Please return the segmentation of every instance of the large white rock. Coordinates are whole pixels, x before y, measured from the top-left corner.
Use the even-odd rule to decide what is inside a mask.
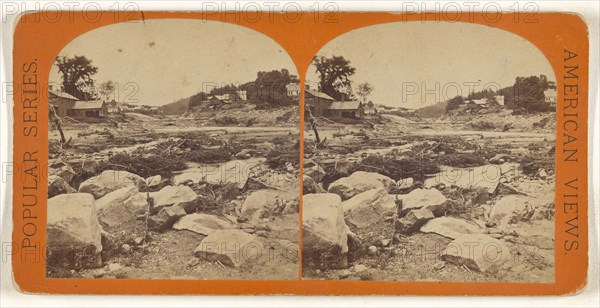
[[[162,180],[162,176],[160,175],[154,175],[156,176],[152,176],[145,179],[147,180],[145,180],[148,187],[154,187],[159,186]]]
[[[270,189],[264,189],[262,190],[254,191],[248,196],[242,205],[240,217],[244,217],[251,221],[258,221],[263,214],[269,210],[281,205],[283,202],[292,198],[291,193]]]
[[[337,194],[344,200],[349,199],[361,193],[369,190],[382,188],[388,191],[396,185],[395,181],[388,177],[380,174],[371,172],[358,171],[347,177],[339,179],[329,185],[328,192]]]
[[[253,262],[259,257],[262,252],[263,246],[255,236],[236,229],[229,230],[219,230],[212,233],[202,240],[198,247],[194,250],[194,255],[199,258],[213,262],[218,261],[229,266],[238,267],[247,262]]]
[[[109,193],[96,201],[96,206],[98,213],[98,217],[99,221],[111,227],[116,227],[126,222],[135,220],[138,215],[145,213],[148,209],[149,204],[145,193],[140,193],[137,188],[132,186],[133,187],[125,187]]]
[[[84,193],[75,193],[71,194],[64,194],[48,199],[47,214],[47,237],[48,263],[57,266],[69,268],[89,268],[99,266],[100,261],[100,254],[102,250],[101,239],[101,227],[98,221],[95,205],[94,197],[90,194]]]
[[[412,187],[414,183],[414,179],[412,177],[408,178],[400,179],[396,184],[398,188],[398,189],[402,190],[411,188]]]
[[[153,205],[151,211],[153,213],[157,213],[163,208],[173,206],[181,206],[187,213],[191,213],[195,211],[196,204],[199,197],[190,187],[181,185],[182,186],[165,186],[160,191],[149,193],[153,201]]]
[[[473,223],[470,223],[464,220],[452,217],[440,217],[431,220],[426,223],[421,227],[420,231],[424,233],[435,233],[443,236],[448,238],[455,239],[463,235],[468,234],[474,234],[483,233],[483,230],[477,225]]]
[[[348,240],[341,202],[341,198],[337,194],[326,193],[324,194],[309,194],[303,196],[302,234],[303,242],[302,246],[304,261],[311,263],[314,267],[334,267],[339,266],[340,260],[345,259],[348,251]]]
[[[132,173],[125,171],[106,170],[99,175],[82,182],[79,188],[79,192],[92,194],[97,199],[113,191],[126,187],[135,187],[142,190],[146,185],[145,179]]]
[[[407,212],[413,209],[426,208],[432,206],[438,206],[444,203],[447,199],[441,192],[434,188],[428,189],[419,189],[414,190],[407,194],[403,195],[397,195],[400,200],[402,200],[402,211]]]
[[[385,217],[395,216],[394,215],[396,208],[395,198],[389,195],[385,189],[381,188],[377,189],[373,189],[359,194],[343,202],[342,205],[346,221],[356,227],[363,228],[383,221]]]
[[[230,229],[234,228],[231,222],[227,221],[216,216],[207,214],[199,213],[194,213],[182,217],[174,224],[172,228],[176,230],[187,230],[195,232],[204,235],[209,235],[216,231],[226,229]]]
[[[488,235],[482,234],[467,234],[459,237],[450,243],[442,253],[441,258],[445,261],[459,265],[464,265],[473,270],[484,272],[489,272],[498,268],[511,259],[511,254],[509,249],[505,243]]]
[[[521,195],[507,195],[498,200],[491,210],[489,222],[493,223],[502,228],[506,227],[509,223],[522,217],[526,212],[533,211],[540,206],[542,202],[538,199],[533,197]]]

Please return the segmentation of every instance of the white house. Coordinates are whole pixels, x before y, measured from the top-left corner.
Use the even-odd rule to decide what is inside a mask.
[[[300,91],[301,91],[299,83],[290,83],[286,85],[287,95],[289,97],[294,99],[298,99],[300,96]]]
[[[556,89],[549,89],[545,91],[544,90],[544,94],[545,100],[546,102],[553,106],[556,106],[557,100],[557,93]]]

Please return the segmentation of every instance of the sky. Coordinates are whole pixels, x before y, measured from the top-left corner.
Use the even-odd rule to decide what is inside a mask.
[[[286,52],[276,43],[266,36],[253,30],[232,24],[208,21],[180,19],[160,19],[131,23],[121,23],[96,29],[82,35],[71,42],[60,52],[59,56],[67,56],[82,55],[92,60],[92,64],[98,67],[98,73],[92,77],[98,84],[109,80],[115,82],[119,85],[117,101],[122,101],[155,106],[167,104],[179,99],[188,97],[202,90],[208,90],[216,84],[241,83],[255,80],[257,72],[286,68],[293,74],[298,75],[296,68]],[[54,65],[50,77],[50,82],[60,84],[60,74]]]
[[[356,69],[355,75],[350,78],[354,87],[363,82],[369,82],[375,89],[367,99],[377,104],[383,104],[397,107],[418,108],[452,98],[458,94],[467,96],[471,88],[477,91],[487,88],[513,86],[516,76],[546,75],[549,80],[556,80],[550,64],[539,50],[528,41],[512,33],[486,26],[464,23],[438,22],[401,22],[366,27],[344,34],[332,40],[321,49],[318,54],[328,56],[334,55],[346,57]],[[318,85],[318,76],[315,72],[315,67],[311,65],[307,74],[307,84]]]

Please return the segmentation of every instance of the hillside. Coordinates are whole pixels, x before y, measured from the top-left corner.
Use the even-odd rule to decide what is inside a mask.
[[[159,108],[164,114],[169,115],[177,115],[184,114],[188,109],[188,105],[191,98],[192,97],[186,97],[188,98],[184,98],[172,103],[164,105]]]
[[[417,109],[416,108],[416,113],[419,117],[424,118],[437,118],[445,114],[446,113],[446,109],[447,103],[446,101],[442,102],[439,102],[433,105]]]

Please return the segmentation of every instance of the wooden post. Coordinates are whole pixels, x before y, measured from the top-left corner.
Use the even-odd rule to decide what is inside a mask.
[[[66,139],[63,130],[62,131],[61,121],[56,112],[55,108],[51,105],[49,105],[50,110],[52,113],[52,117],[54,121],[56,126],[59,131],[61,139],[61,143],[64,144],[66,143]]]

